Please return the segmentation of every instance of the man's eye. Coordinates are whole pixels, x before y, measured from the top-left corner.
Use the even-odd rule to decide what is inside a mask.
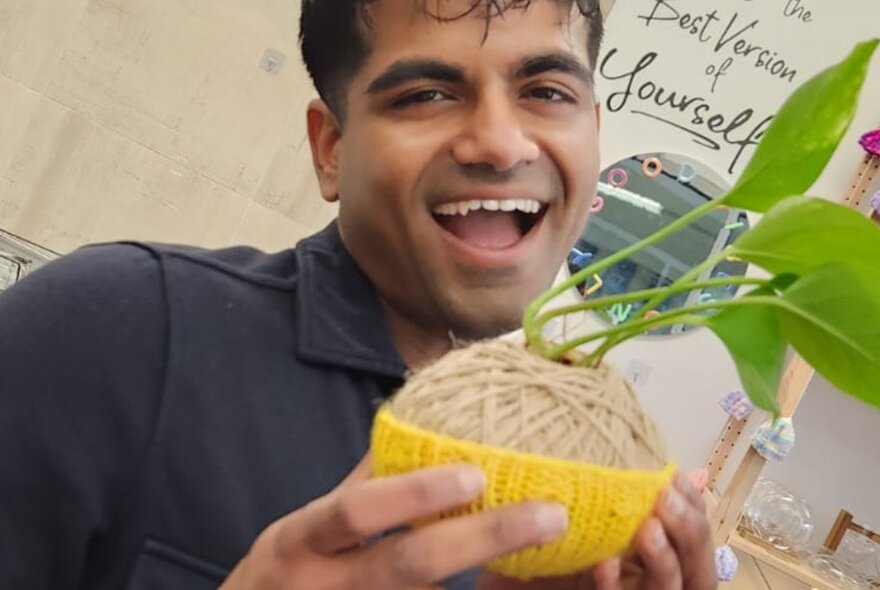
[[[550,87],[534,87],[527,90],[527,95],[532,98],[535,98],[549,102],[559,102],[574,103],[575,101],[574,97],[558,89]]]
[[[413,92],[398,99],[391,104],[395,108],[400,108],[416,104],[434,102],[447,98],[447,95],[439,90],[435,89],[426,89]]]

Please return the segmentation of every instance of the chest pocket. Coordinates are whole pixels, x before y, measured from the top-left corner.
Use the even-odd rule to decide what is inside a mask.
[[[126,590],[216,590],[229,573],[226,569],[149,538],[136,562],[132,575],[125,587]]]

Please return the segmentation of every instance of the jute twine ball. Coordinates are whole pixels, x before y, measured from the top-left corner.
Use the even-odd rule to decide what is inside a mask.
[[[452,351],[435,363],[414,374],[390,402],[390,412],[400,420],[427,430],[457,438],[518,451],[624,469],[662,469],[666,464],[666,455],[659,431],[640,405],[632,388],[622,376],[604,364],[597,368],[586,368],[548,361],[529,351],[521,344],[503,340],[490,340]]]

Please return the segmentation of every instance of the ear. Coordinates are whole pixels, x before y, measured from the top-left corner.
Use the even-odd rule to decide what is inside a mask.
[[[339,197],[338,189],[339,185],[339,160],[338,153],[341,134],[339,123],[327,104],[322,100],[316,99],[310,102],[307,112],[307,128],[314,167],[317,175],[322,196],[327,202],[336,202]]]

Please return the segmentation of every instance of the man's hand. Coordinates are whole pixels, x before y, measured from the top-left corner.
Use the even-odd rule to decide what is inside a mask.
[[[653,516],[642,525],[633,541],[633,558],[623,562],[618,558],[601,563],[593,571],[569,577],[519,582],[491,574],[484,575],[479,590],[714,590],[717,586],[717,575],[714,562],[714,549],[701,492],[706,482],[706,474],[702,471],[686,476],[676,475],[671,486],[661,494]]]
[[[645,572],[630,581],[625,581],[626,576],[621,574],[620,561],[614,560],[598,565],[594,573],[597,590],[622,590],[631,588],[641,590],[714,590],[718,585],[714,557],[714,547],[701,493],[688,477],[677,473],[672,484],[660,497],[653,517],[646,521],[636,535],[633,545],[634,552]]]
[[[554,504],[531,502],[458,518],[443,520],[416,530],[395,534],[370,542],[379,535],[404,526],[408,523],[468,503],[483,491],[486,479],[478,469],[467,466],[447,466],[423,470],[396,477],[369,479],[369,467],[366,458],[341,485],[327,495],[273,523],[258,537],[247,556],[241,561],[223,585],[220,590],[348,590],[359,589],[406,590],[434,588],[439,581],[504,554],[556,539],[564,533],[568,523],[564,508]]]

